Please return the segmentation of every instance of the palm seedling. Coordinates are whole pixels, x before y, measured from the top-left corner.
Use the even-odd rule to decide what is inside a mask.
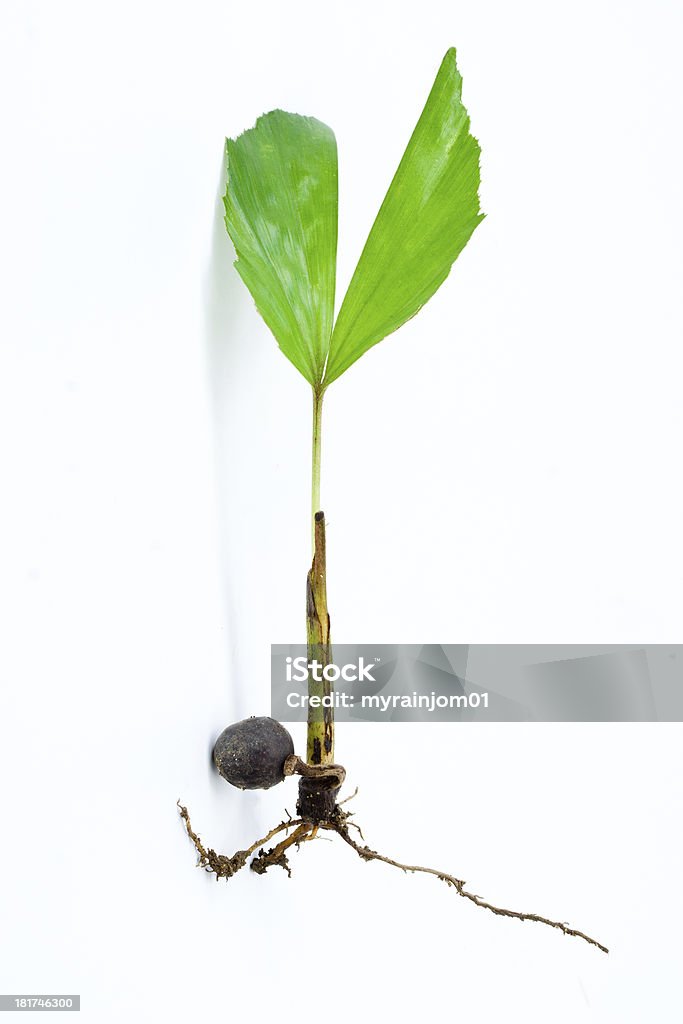
[[[415,315],[441,285],[483,217],[478,197],[480,145],[470,132],[470,120],[461,98],[462,81],[453,48],[445,54],[428,98],[370,232],[335,321],[334,316],[338,218],[337,151],[334,132],[319,120],[277,110],[261,116],[253,128],[227,143],[227,189],[225,197],[225,223],[236,252],[236,268],[282,351],[312,388],[312,508],[313,559],[306,581],[307,656],[323,666],[331,663],[330,620],[327,606],[325,518],[320,506],[321,431],[325,391],[367,351]],[[434,874],[468,900],[499,915],[542,922],[605,949],[600,943],[558,921],[495,907],[467,890],[463,881],[438,870],[402,864],[358,843],[349,830],[354,826],[337,797],[346,773],[334,760],[334,707],[320,698],[330,695],[330,684],[309,677],[309,701],[306,760],[298,757],[285,727],[268,718],[251,718],[225,729],[216,743],[213,756],[219,772],[230,782],[242,788],[268,788],[288,775],[300,775],[297,817],[283,822],[248,848],[228,857],[206,849],[192,828],[186,807],[179,807],[187,832],[198,850],[200,864],[218,877],[230,877],[249,861],[258,874],[277,864],[289,871],[287,851],[325,830],[335,832],[366,861],[379,860],[406,870]],[[264,845],[277,835],[281,840],[268,851]]]

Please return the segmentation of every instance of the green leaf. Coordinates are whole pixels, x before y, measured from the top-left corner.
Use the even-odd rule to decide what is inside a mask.
[[[237,252],[236,268],[251,293],[259,311],[286,356],[313,386],[321,382],[331,334],[334,312],[338,211],[337,160],[336,140],[330,128],[315,119],[277,110],[259,117],[254,127],[227,143],[228,174],[225,207],[226,227]]]
[[[374,223],[344,299],[334,329],[324,381],[326,385],[336,379],[364,353],[416,314],[446,279],[451,266],[484,216],[479,211],[479,144],[469,131],[470,119],[461,101],[462,78],[456,67],[456,51],[452,48],[446,53],[425,106]]]

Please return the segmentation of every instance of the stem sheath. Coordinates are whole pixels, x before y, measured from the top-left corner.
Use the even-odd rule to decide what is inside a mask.
[[[316,662],[320,668],[318,674],[322,675],[322,667],[331,663],[332,655],[330,640],[330,619],[327,606],[326,581],[326,545],[324,512],[316,511],[314,518],[314,552],[312,564],[307,577],[307,650],[309,663]],[[312,707],[309,701],[307,737],[307,761],[313,765],[326,765],[334,762],[334,713],[332,707]],[[331,683],[323,679],[317,680],[309,673],[308,692],[310,697],[322,698],[331,695]]]

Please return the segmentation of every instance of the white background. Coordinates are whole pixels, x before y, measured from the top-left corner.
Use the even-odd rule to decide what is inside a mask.
[[[82,993],[84,1021],[358,1019],[560,1022],[680,1022],[681,727],[677,725],[348,726],[339,730],[337,754],[360,789],[356,810],[371,845],[394,856],[449,869],[490,900],[568,920],[611,945],[610,957],[546,928],[493,918],[433,880],[362,862],[339,843],[310,843],[294,859],[294,876],[245,874],[221,885],[197,871],[174,804],[182,796],[207,842],[229,853],[263,832],[296,802],[294,781],[260,796],[234,792],[212,774],[209,755],[216,733],[235,718],[269,712],[269,644],[303,639],[303,587],[308,558],[309,397],[306,384],[278,351],[235,273],[220,217],[223,141],[275,106],[317,116],[335,127],[340,151],[339,299],[446,47],[456,44],[474,131],[482,141],[484,221],[430,306],[335,383],[326,401],[323,494],[329,525],[329,592],[335,638],[341,642],[675,642],[681,640],[681,281],[683,237],[679,4],[655,2],[284,3],[62,2],[3,4],[1,216],[3,307],[0,411],[2,438],[2,705],[0,721],[0,991]]]

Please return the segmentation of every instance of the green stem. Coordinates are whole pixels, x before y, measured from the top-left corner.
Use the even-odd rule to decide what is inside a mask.
[[[321,423],[324,388],[313,389],[312,472],[312,515],[313,561],[307,577],[307,645],[308,661],[324,666],[331,662],[332,656],[330,641],[330,621],[327,606],[326,579],[326,536],[324,515],[320,508]],[[334,737],[334,717],[332,708],[312,708],[309,704],[307,736],[307,760],[310,764],[323,765],[331,763],[333,759]],[[308,685],[308,695],[320,698],[331,694],[330,682],[314,680],[311,674]]]
[[[313,388],[313,416],[312,439],[312,485],[311,524],[313,548],[315,552],[315,530],[314,526],[315,516],[320,509],[321,446],[322,412],[324,389],[320,388]]]

